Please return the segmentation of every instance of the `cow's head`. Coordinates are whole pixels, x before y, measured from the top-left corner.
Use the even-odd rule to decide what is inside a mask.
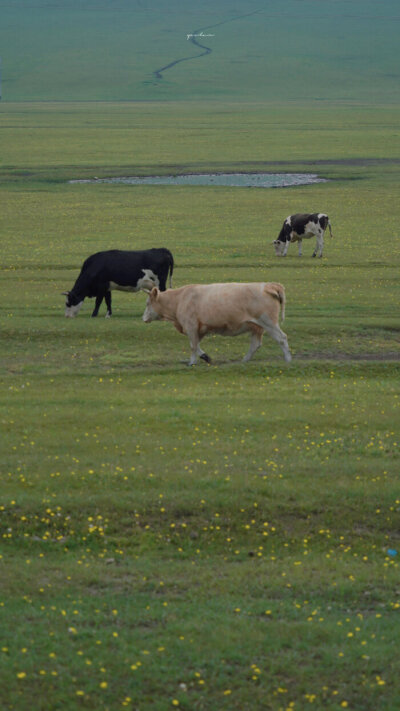
[[[79,312],[83,303],[83,300],[79,301],[76,297],[69,292],[63,292],[63,295],[66,296],[65,313],[65,317],[72,318],[76,316]]]
[[[276,256],[282,256],[284,252],[286,244],[287,243],[278,239],[277,239],[272,242],[274,247]]]
[[[137,289],[140,290],[148,291],[155,287],[159,287],[159,280],[157,275],[150,269],[142,269],[144,276],[138,280],[137,285]]]
[[[145,323],[149,323],[155,320],[161,320],[161,315],[157,311],[157,302],[160,297],[160,292],[158,288],[154,287],[148,292],[149,294],[146,304],[145,310],[142,318]]]

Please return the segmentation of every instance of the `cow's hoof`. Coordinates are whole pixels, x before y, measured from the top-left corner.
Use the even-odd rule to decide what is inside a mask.
[[[111,318],[111,314],[110,313],[106,313],[105,318]]]
[[[204,360],[206,363],[211,364],[211,358],[205,353],[204,353],[200,355],[200,358]]]

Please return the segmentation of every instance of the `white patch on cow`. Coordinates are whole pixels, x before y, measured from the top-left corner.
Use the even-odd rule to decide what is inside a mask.
[[[301,236],[305,238],[310,238],[314,236],[317,236],[320,230],[320,227],[318,223],[315,223],[311,221],[311,222],[307,223],[304,228],[304,235]]]
[[[75,305],[67,306],[66,304],[65,317],[71,318],[74,318],[79,312],[82,306],[83,302],[83,299],[82,301]]]
[[[158,277],[152,270],[148,269],[142,269],[145,276],[138,280],[137,285],[138,289],[151,289],[155,286],[158,288],[160,284]]]
[[[125,292],[137,292],[143,289],[150,289],[155,286],[159,287],[159,280],[156,274],[152,270],[148,269],[142,269],[144,276],[139,278],[136,285],[119,285],[118,283],[111,281],[109,283],[109,290],[117,290]]]

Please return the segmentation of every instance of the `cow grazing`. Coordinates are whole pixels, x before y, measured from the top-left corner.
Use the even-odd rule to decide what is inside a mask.
[[[287,217],[284,222],[278,238],[273,243],[275,250],[276,256],[286,256],[290,242],[294,242],[298,241],[298,252],[300,257],[302,254],[302,240],[316,236],[316,247],[312,255],[314,257],[318,255],[322,258],[323,246],[323,239],[326,228],[329,227],[331,237],[333,237],[330,221],[328,215],[321,213],[314,213],[312,214],[297,214]]]
[[[63,293],[67,297],[65,315],[72,318],[77,315],[85,298],[96,297],[95,307],[91,317],[96,317],[104,297],[107,308],[106,317],[110,317],[112,313],[111,306],[111,290],[118,290],[132,292],[136,292],[144,288],[149,289],[158,285],[161,291],[165,291],[167,278],[169,273],[169,285],[172,286],[172,276],[174,264],[173,256],[169,250],[164,248],[154,248],[140,251],[126,251],[114,250],[99,252],[90,256],[84,263],[80,273],[71,291]]]
[[[268,333],[282,348],[285,360],[289,362],[291,358],[286,335],[280,328],[278,322],[281,307],[284,320],[285,298],[284,286],[277,283],[221,283],[206,285],[189,285],[173,290],[168,290],[162,293],[156,287],[150,291],[142,320],[148,323],[154,320],[164,320],[171,321],[178,331],[188,336],[191,347],[191,357],[188,365],[195,365],[198,356],[207,362],[211,362],[210,358],[199,346],[201,339],[209,333],[232,336],[247,332],[251,334],[250,347],[243,360],[247,362],[261,345],[264,331]]]

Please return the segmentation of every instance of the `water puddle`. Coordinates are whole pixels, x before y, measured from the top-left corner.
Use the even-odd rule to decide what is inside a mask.
[[[327,182],[325,178],[320,178],[317,174],[299,173],[220,173],[218,174],[198,174],[137,177],[139,176],[125,177],[102,178],[70,180],[69,183],[109,183],[119,185],[179,185],[245,187],[274,188],[304,185]]]

